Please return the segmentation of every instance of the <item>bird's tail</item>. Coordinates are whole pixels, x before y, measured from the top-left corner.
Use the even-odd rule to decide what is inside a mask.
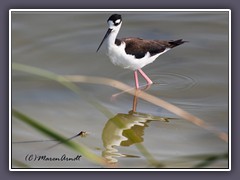
[[[189,41],[184,41],[181,39],[172,41],[167,42],[171,45],[171,48],[173,48],[182,44],[186,42],[187,42]]]

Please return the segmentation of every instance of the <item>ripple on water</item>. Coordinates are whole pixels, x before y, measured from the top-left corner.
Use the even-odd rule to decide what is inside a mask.
[[[196,80],[188,76],[180,74],[174,73],[166,73],[157,75],[152,75],[150,76],[154,79],[154,83],[158,84],[161,88],[162,91],[167,90],[174,89],[178,91],[180,90],[182,91],[186,91],[192,88],[197,85],[197,84]]]

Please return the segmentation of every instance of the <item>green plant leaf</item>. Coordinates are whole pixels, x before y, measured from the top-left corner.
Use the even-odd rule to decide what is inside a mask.
[[[107,165],[106,164],[105,160],[101,157],[93,153],[90,149],[85,146],[81,144],[78,144],[72,141],[69,141],[68,139],[57,133],[53,130],[41,124],[34,119],[33,119],[26,115],[14,109],[12,109],[12,115],[16,118],[27,124],[35,129],[51,138],[56,140],[60,142],[64,145],[79,153],[86,158],[91,161],[97,164],[103,165]]]

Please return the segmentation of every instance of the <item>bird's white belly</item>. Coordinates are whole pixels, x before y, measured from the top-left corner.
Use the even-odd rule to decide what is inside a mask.
[[[127,69],[136,70],[141,68],[148,64],[153,62],[157,57],[165,52],[170,49],[167,49],[161,53],[157,54],[153,56],[150,56],[150,53],[146,53],[144,57],[139,59],[135,58],[135,56],[134,55],[126,54],[125,49],[125,43],[123,43],[119,46],[115,45],[111,46],[108,46],[108,49],[107,54],[111,60],[111,62],[115,65],[119,66],[125,69]]]

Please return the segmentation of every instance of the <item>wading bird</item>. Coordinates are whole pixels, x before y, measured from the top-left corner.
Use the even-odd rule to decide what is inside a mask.
[[[122,16],[118,14],[114,14],[109,17],[107,21],[108,25],[108,29],[106,33],[97,50],[98,51],[105,40],[107,40],[107,54],[111,60],[114,65],[117,65],[126,69],[130,69],[134,71],[135,85],[137,90],[138,88],[139,90],[138,71],[146,81],[148,86],[154,82],[142,71],[143,67],[154,61],[157,57],[173,48],[182,44],[187,41],[181,39],[177,40],[163,41],[165,40],[146,40],[144,39],[131,37],[127,38],[117,39],[117,36],[122,24]]]

